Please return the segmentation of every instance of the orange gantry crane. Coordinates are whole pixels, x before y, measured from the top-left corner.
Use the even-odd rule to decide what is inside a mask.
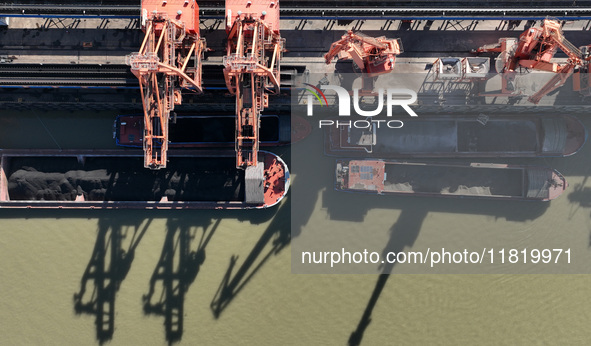
[[[590,46],[577,48],[564,37],[560,22],[554,20],[546,19],[540,28],[531,28],[521,34],[518,41],[513,38],[501,38],[497,44],[480,47],[476,52],[500,52],[503,74],[502,95],[515,95],[513,83],[517,69],[520,67],[556,73],[554,77],[534,94],[529,97],[529,101],[536,104],[547,94],[563,85],[576,69],[582,72],[589,63],[589,57],[587,52]],[[564,52],[568,58],[566,63],[561,64],[550,61],[559,49]]]
[[[280,61],[284,48],[284,40],[280,35],[279,10],[279,2],[268,0],[226,0],[226,14],[227,52],[223,59],[225,82],[230,93],[236,96],[236,136],[235,140],[236,160],[236,167],[243,168],[257,165],[258,161],[260,114],[268,105],[268,92],[278,92],[280,87]]]
[[[350,30],[337,41],[332,44],[328,53],[324,55],[326,64],[330,64],[334,57],[338,56],[338,59],[352,60],[363,73],[368,77],[373,77],[382,74],[391,72],[394,68],[396,56],[403,52],[402,45],[400,39],[388,39],[383,36],[375,38],[361,33]]]
[[[205,40],[200,37],[199,26],[199,8],[195,0],[142,0],[142,27],[145,33],[145,37],[139,52],[127,56],[126,61],[134,74],[139,79],[144,113],[144,132],[143,137],[144,159],[144,167],[152,169],[165,168],[167,161],[168,139],[168,125],[171,114],[175,106],[182,103],[181,89],[191,89],[198,93],[202,93],[201,78],[201,60],[205,49]]]

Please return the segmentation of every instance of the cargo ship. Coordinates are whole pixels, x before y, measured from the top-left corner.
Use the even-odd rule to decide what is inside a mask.
[[[329,127],[325,133],[325,153],[331,156],[377,158],[415,158],[464,157],[468,158],[483,157],[549,157],[568,156],[577,152],[586,141],[587,133],[585,127],[577,118],[570,116],[502,116],[488,117],[482,115],[478,117],[449,117],[405,119],[401,128],[389,128],[383,123],[378,129],[377,122],[365,129],[346,127]]]
[[[0,150],[1,163],[0,182],[0,208],[53,208],[76,209],[117,209],[122,208],[145,209],[258,209],[272,207],[283,199],[290,187],[290,174],[287,166],[281,158],[271,152],[259,151],[259,164],[243,169],[236,169],[234,151],[221,150],[170,152],[167,168],[155,171],[142,168],[143,152],[123,150],[30,150]]]
[[[181,114],[174,116],[169,125],[169,148],[196,147],[210,148],[215,147],[233,147],[235,140],[235,115],[196,115]],[[300,117],[283,114],[279,115],[261,115],[260,138],[260,146],[276,146],[287,145],[305,138],[311,131],[311,126],[306,120]],[[117,145],[125,147],[141,148],[144,128],[144,116],[140,114],[133,115],[120,115],[115,119],[113,135]]]
[[[564,192],[568,185],[564,177],[558,172],[550,168],[544,167],[481,163],[459,164],[399,162],[371,159],[364,160],[337,160],[335,190],[355,192],[363,192],[376,194],[405,196],[410,195],[438,197],[465,197],[507,200],[521,200],[548,201],[554,199]]]

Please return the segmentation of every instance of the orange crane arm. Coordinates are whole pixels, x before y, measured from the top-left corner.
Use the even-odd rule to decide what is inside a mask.
[[[528,98],[528,102],[529,101],[537,105],[541,99],[541,98],[558,88],[565,84],[566,80],[573,74],[574,69],[576,65],[571,64],[567,64],[548,81],[542,88]]]
[[[559,21],[546,19],[543,23],[541,28],[531,28],[520,35],[518,42],[511,38],[501,38],[496,45],[481,46],[476,52],[501,52],[504,61],[503,76],[503,93],[512,95],[515,91],[507,87],[514,78],[518,66],[532,69],[556,73],[550,81],[527,100],[537,104],[544,96],[563,85],[577,67],[582,66],[585,62],[582,56],[582,51],[567,40],[564,36]],[[567,63],[561,64],[550,61],[559,48],[569,57]]]
[[[181,89],[188,88],[198,93],[202,93],[201,61],[205,46],[205,41],[199,35],[198,7],[195,0],[172,0],[168,1],[142,0],[142,20],[145,33],[145,37],[140,48],[139,52],[128,55],[125,60],[140,83],[140,91],[144,112],[144,130],[143,134],[144,164],[145,168],[158,169],[166,167],[168,144],[168,126],[170,115],[175,106],[182,103]]]
[[[539,52],[537,55],[539,63],[534,66],[536,69],[554,72],[556,75],[539,90],[527,99],[534,104],[538,104],[542,97],[565,84],[566,80],[573,74],[575,68],[580,67],[584,62],[582,55],[581,49],[577,48],[564,37],[559,23],[552,20],[545,20],[543,26],[543,36],[549,49],[553,54],[558,49],[564,52],[568,57],[567,63],[562,65],[554,63],[550,63],[548,57],[544,55],[544,52]]]
[[[324,55],[325,63],[329,64],[337,55],[341,58],[350,59],[363,71],[370,77],[385,73],[391,72],[394,67],[395,57],[402,52],[400,40],[396,39],[386,39],[384,36],[376,38],[370,37],[358,32],[348,31],[341,39],[333,43],[328,52]]]
[[[223,59],[225,82],[230,93],[236,96],[236,112],[235,139],[236,165],[239,169],[258,165],[260,114],[269,104],[267,91],[273,91],[278,92],[280,85],[280,60],[285,44],[279,33],[279,1],[267,0],[261,0],[254,2],[246,0],[226,0],[226,9],[227,54]]]

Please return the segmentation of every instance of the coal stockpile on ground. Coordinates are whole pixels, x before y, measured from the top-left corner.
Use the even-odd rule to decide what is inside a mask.
[[[79,163],[75,157],[58,157],[48,158],[33,157],[29,158],[12,158],[8,178],[8,187],[10,200],[74,201],[78,195],[83,195],[86,201],[157,201],[166,196],[169,201],[244,201],[244,171],[235,169],[235,158],[170,158],[167,168],[155,171],[143,168],[143,157],[116,157],[86,158],[85,163]]]

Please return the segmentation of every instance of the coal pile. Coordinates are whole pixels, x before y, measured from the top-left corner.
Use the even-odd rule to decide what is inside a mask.
[[[30,158],[12,158],[8,175],[8,188],[10,200],[74,201],[78,195],[83,195],[86,201],[159,201],[163,197],[167,197],[169,201],[244,201],[244,172],[235,168],[235,158],[171,158],[166,169],[154,171],[143,168],[143,157],[131,157],[127,158],[115,157],[88,158],[82,163],[74,157],[32,157]]]

